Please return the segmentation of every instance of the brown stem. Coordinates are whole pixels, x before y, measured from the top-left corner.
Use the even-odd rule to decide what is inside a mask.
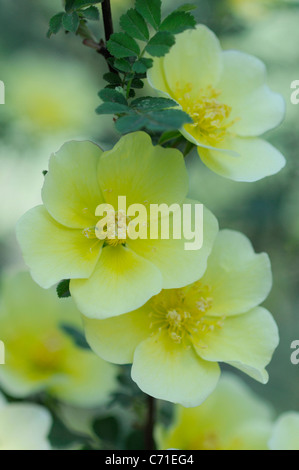
[[[110,0],[104,0],[101,5],[102,5],[102,11],[104,26],[106,43],[108,41],[113,33],[113,24],[111,7]],[[107,62],[111,55],[106,46],[105,42],[102,40],[98,43],[90,38],[84,38],[83,44],[94,49],[105,58]],[[115,71],[108,61],[108,65],[110,72],[115,72]]]
[[[102,11],[104,24],[105,34],[106,41],[108,41],[113,33],[113,24],[111,7],[110,0],[103,0],[102,4]]]
[[[145,446],[146,450],[155,450],[154,434],[155,416],[156,407],[156,403],[154,398],[148,395],[147,400],[148,407],[147,414],[147,420],[145,430]]]
[[[84,39],[83,42],[84,45],[93,49],[94,49],[106,59],[106,60],[111,56],[105,45],[104,41],[102,40],[98,43],[95,41],[91,39]]]
[[[111,6],[110,0],[103,0],[102,4],[103,23],[104,21],[105,36],[106,42],[109,40],[114,31],[113,28],[113,24]],[[99,54],[100,53],[105,57],[106,61],[111,57],[111,55],[106,47],[100,52],[99,50]],[[108,65],[110,72],[115,72],[115,71],[108,61]]]

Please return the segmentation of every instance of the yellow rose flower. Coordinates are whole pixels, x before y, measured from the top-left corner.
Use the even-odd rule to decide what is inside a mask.
[[[280,7],[294,1],[294,3],[298,0],[228,0],[233,12],[243,18],[249,20],[256,20],[264,17],[265,14],[268,13],[276,7]]]
[[[238,181],[255,181],[278,172],[285,164],[285,160],[281,153],[266,141],[257,137],[278,125],[283,119],[285,107],[283,98],[270,90],[266,83],[266,72],[264,64],[255,57],[236,51],[222,51],[218,40],[212,31],[203,25],[199,25],[196,30],[189,30],[178,36],[176,44],[164,58],[156,59],[148,74],[149,81],[152,87],[177,101],[182,108],[193,118],[194,123],[185,125],[181,131],[185,138],[197,146],[202,161],[213,171],[225,177]]]
[[[273,430],[272,435],[269,441],[269,446],[270,450],[291,451],[299,450],[299,413],[295,412],[289,412],[282,415],[276,423]]]
[[[13,60],[5,64],[3,80],[7,83],[6,96],[7,105],[4,110],[9,112],[17,128],[17,132],[24,131],[32,135],[41,134],[45,136],[50,135],[52,139],[61,135],[70,139],[78,135],[83,138],[91,132],[97,132],[97,125],[94,118],[94,103],[98,84],[83,67],[75,62],[60,59],[57,55],[52,57],[47,54],[47,57],[27,53],[20,56],[14,56]],[[18,134],[14,139],[18,141]]]
[[[47,438],[52,424],[52,420],[48,411],[40,406],[34,404],[20,403],[6,403],[4,398],[0,393],[0,450],[50,450],[50,445]]]
[[[267,450],[267,443],[272,429],[272,410],[270,406],[252,393],[250,389],[238,378],[230,374],[224,374],[214,392],[201,406],[191,409],[176,406],[173,424],[168,428],[157,426],[156,431],[156,441],[159,449],[175,448],[182,450]]]
[[[5,278],[1,296],[0,319],[0,336],[5,345],[6,364],[0,367],[0,386],[10,395],[19,398],[43,391],[47,392],[58,399],[69,404],[82,407],[91,407],[100,405],[108,401],[109,395],[116,387],[117,368],[95,356],[90,350],[77,347],[72,340],[60,327],[64,324],[81,330],[80,314],[70,299],[59,300],[54,291],[45,291],[35,284],[28,273],[20,273],[10,278]]]
[[[57,154],[52,156],[42,192],[43,206],[36,207],[23,216],[17,225],[17,236],[25,258],[35,281],[46,289],[62,279],[71,279],[70,290],[80,310],[87,316],[101,319],[126,313],[140,307],[163,288],[182,287],[198,279],[203,273],[218,230],[217,221],[209,211],[204,211],[204,243],[202,249],[195,251],[185,250],[185,239],[126,239],[118,238],[116,229],[114,240],[103,241],[96,237],[96,226],[100,219],[95,214],[97,206],[106,203],[112,205],[115,211],[114,220],[108,223],[107,232],[119,225],[117,208],[119,196],[126,196],[127,206],[138,203],[147,207],[151,204],[182,204],[187,202],[194,206],[195,202],[186,200],[188,188],[188,178],[182,154],[178,150],[153,147],[149,136],[141,131],[123,137],[111,151],[104,152],[96,145],[89,142],[73,142],[66,144]]]
[[[219,362],[225,362],[237,368],[262,383],[268,382],[267,366],[278,343],[278,333],[276,324],[269,312],[258,306],[269,294],[272,282],[270,262],[267,254],[256,254],[247,238],[238,232],[225,230],[220,232],[208,261],[207,270],[197,282],[181,289],[164,290],[139,309],[126,315],[101,321],[84,318],[87,339],[93,350],[101,357],[108,361],[121,364],[132,363],[132,378],[144,392],[154,397],[191,407],[200,405],[216,387],[220,374]]]

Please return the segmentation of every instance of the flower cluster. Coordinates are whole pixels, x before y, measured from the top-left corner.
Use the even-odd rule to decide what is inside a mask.
[[[265,65],[253,56],[236,51],[223,51],[215,34],[204,25],[197,25],[187,6],[162,20],[160,1],[137,0],[135,6],[119,20],[123,32],[113,34],[107,44],[110,72],[106,77],[109,85],[98,94],[104,102],[98,109],[99,114],[114,114],[117,129],[124,134],[111,150],[105,151],[91,141],[70,141],[51,157],[42,190],[42,204],[28,211],[17,224],[17,238],[34,282],[24,272],[4,283],[0,313],[1,338],[6,344],[6,367],[0,369],[0,386],[12,397],[22,397],[45,391],[62,402],[81,407],[98,406],[106,402],[116,386],[116,365],[132,364],[131,377],[141,391],[155,398],[177,404],[175,422],[170,428],[156,427],[158,447],[186,449],[254,449],[299,447],[292,432],[298,428],[298,417],[294,414],[285,415],[275,425],[270,407],[257,399],[235,378],[221,374],[220,364],[228,364],[265,385],[269,378],[266,369],[279,342],[278,328],[270,312],[262,306],[272,287],[271,263],[266,253],[257,254],[246,236],[234,230],[219,230],[216,217],[198,201],[189,198],[189,178],[184,158],[195,146],[202,161],[217,174],[235,181],[253,182],[279,172],[285,165],[283,154],[260,136],[282,123],[285,110],[284,99],[268,87]],[[49,34],[56,34],[61,28],[80,35],[86,34],[86,23],[98,13],[93,3],[65,1],[65,10],[51,19]],[[189,239],[175,215],[188,205],[190,210],[203,207],[202,246],[193,251],[185,248]],[[162,207],[169,207],[169,224],[179,230],[180,235],[159,233],[153,238],[151,223],[137,211],[141,204],[146,210],[158,206],[156,221],[158,228],[165,224]],[[122,197],[135,211],[135,227],[142,228],[143,236],[129,237],[133,216],[118,207]],[[81,333],[81,319],[88,345],[79,348],[65,331],[64,325]],[[133,99],[145,76],[157,96]],[[86,43],[101,52],[103,47],[84,35]],[[58,300],[50,289],[58,283],[58,296],[73,298]],[[199,229],[190,213],[189,226],[194,233]],[[2,423],[0,410],[0,449]],[[46,435],[47,424],[40,433]]]
[[[196,282],[183,288],[164,290],[139,309],[125,315],[105,320],[95,320],[84,317],[87,339],[94,351],[107,361],[122,364],[133,363],[132,378],[143,391],[157,398],[183,404],[185,407],[196,406],[203,402],[216,387],[220,372],[217,362],[225,362],[241,370],[262,383],[266,383],[269,379],[264,367],[270,362],[273,353],[278,344],[278,334],[276,324],[268,311],[258,306],[267,296],[272,285],[270,263],[267,254],[255,254],[247,238],[240,233],[229,231],[220,231],[209,259],[206,271]]]
[[[285,106],[283,98],[270,90],[266,83],[266,70],[264,64],[255,57],[236,51],[222,51],[218,40],[212,31],[200,24],[195,31],[186,31],[178,37],[176,44],[165,58],[156,59],[154,66],[149,72],[149,82],[159,92],[176,100],[180,105],[193,119],[193,123],[185,125],[181,131],[185,138],[197,146],[200,157],[209,168],[222,176],[238,181],[256,181],[266,176],[274,174],[281,170],[285,163],[284,157],[272,145],[257,137],[280,124],[284,116]]]

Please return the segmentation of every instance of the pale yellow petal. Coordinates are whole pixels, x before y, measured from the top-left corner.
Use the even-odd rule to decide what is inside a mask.
[[[117,247],[106,246],[103,250],[95,270],[91,277],[87,280],[72,280],[70,286],[72,295],[80,311],[87,317],[92,318],[102,319],[120,315],[134,310],[140,307],[154,295],[158,294],[162,288],[162,277],[160,272],[155,265],[143,258],[137,255],[131,250],[121,245]]]
[[[117,317],[99,320],[83,317],[86,336],[88,342],[95,353],[107,361],[118,364],[128,364],[133,362],[134,353],[137,346],[150,335],[150,325],[151,321],[149,315],[150,309],[147,303],[146,305],[133,312],[121,315]]]
[[[96,207],[104,201],[102,196],[97,177],[97,167],[103,152],[96,144],[87,141],[83,142],[73,141],[65,144],[56,154],[52,155],[49,165],[49,171],[46,175],[42,193],[43,202],[46,208],[55,220],[62,224],[72,228],[87,228],[95,225],[95,213]]]
[[[188,189],[188,177],[183,156],[177,149],[165,149],[159,146],[154,147],[149,135],[143,132],[137,132],[123,136],[111,151],[105,152],[98,167],[98,176],[102,192],[107,203],[112,204],[116,211],[118,203],[118,196],[126,196],[127,207],[137,203],[145,205],[148,210],[150,204],[164,203],[169,205],[176,202],[180,203],[186,197]]]
[[[163,288],[166,289],[183,287],[196,281],[202,276],[206,269],[208,256],[210,255],[214,242],[218,232],[218,222],[212,213],[204,207],[203,220],[203,244],[200,249],[196,249],[195,244],[193,250],[187,250],[186,245],[195,241],[189,241],[185,238],[182,230],[182,239],[175,239],[171,236],[168,240],[163,240],[159,239],[155,240],[151,239],[144,240],[140,239],[136,240],[128,240],[128,245],[141,256],[146,258],[157,266],[161,272],[163,277]],[[194,220],[195,207],[199,202],[188,199],[183,204],[190,204],[192,216],[191,227],[192,231],[195,231]],[[196,229],[197,236],[202,229],[202,225]],[[183,220],[183,208],[182,210],[182,222]]]
[[[163,70],[159,62],[155,63],[154,68],[149,71],[149,81],[157,90],[163,83],[156,68],[159,67],[159,70],[164,72],[164,82],[166,86],[161,91],[168,92],[175,100],[186,86],[191,85],[191,96],[197,97],[200,90],[214,84],[218,81],[222,71],[222,57],[220,45],[218,40],[214,33],[204,25],[198,25],[196,29],[186,31],[176,37],[176,43],[171,49],[169,54],[167,54],[163,60]]]
[[[230,118],[236,121],[231,130],[241,136],[258,136],[279,125],[284,118],[285,110],[285,104],[282,96],[270,90],[266,82],[267,78],[265,65],[260,60],[253,56],[237,51],[225,51],[223,54],[224,69],[217,87],[221,92],[221,101],[232,108]]]
[[[289,412],[282,415],[276,423],[273,430],[272,435],[269,441],[269,446],[270,450],[283,451],[299,451],[299,413],[295,412]]]
[[[219,145],[220,149],[225,149],[226,151],[206,149],[202,147],[198,147],[198,153],[205,165],[217,174],[236,181],[253,182],[277,173],[285,166],[285,159],[279,151],[269,143],[264,140],[256,138],[246,138],[236,137],[232,135],[228,135],[225,140]]]
[[[17,237],[22,250],[25,261],[30,269],[33,278],[41,287],[48,288],[63,279],[76,278],[88,278],[92,273],[100,255],[102,244],[99,240],[87,239],[81,230],[70,229],[63,226],[58,223],[51,217],[43,206],[37,206],[26,213],[19,221],[17,227]]]
[[[270,362],[274,352],[279,343],[278,328],[271,314],[263,308],[259,307],[247,313],[240,316],[231,317],[224,320],[222,328],[216,328],[212,331],[206,334],[203,340],[203,344],[196,347],[197,352],[201,358],[210,361],[225,362],[239,369],[256,380],[264,384],[268,382],[268,375],[265,368]]]
[[[192,407],[200,405],[212,392],[216,388],[220,373],[218,365],[203,361],[198,357],[192,349],[184,348],[181,344],[176,344],[163,333],[151,337],[141,343],[135,351],[132,369],[132,377],[142,391],[158,399],[169,401],[175,403],[179,403],[186,407]]]
[[[246,312],[260,304],[267,298],[272,286],[272,277],[270,260],[267,254],[256,254],[248,238],[239,232],[224,230],[219,232],[211,254],[208,260],[208,267],[204,275],[201,280],[201,283],[211,287],[212,306],[208,315],[227,316],[237,315]]]

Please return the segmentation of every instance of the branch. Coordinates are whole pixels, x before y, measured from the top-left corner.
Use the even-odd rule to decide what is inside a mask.
[[[113,24],[111,7],[110,0],[104,0],[102,3],[102,10],[106,42],[108,41],[113,33]],[[84,45],[94,49],[105,58],[106,62],[111,56],[111,55],[106,46],[105,42],[102,39],[98,44],[94,39],[90,38],[85,38],[83,42]],[[108,62],[109,71],[115,73],[115,71]]]
[[[95,50],[100,54],[107,60],[111,56],[108,50],[105,45],[104,41],[102,39],[99,43],[91,39],[84,39],[83,42],[84,45],[91,48]]]
[[[113,28],[113,24],[111,8],[110,0],[103,0],[102,5],[102,11],[104,24],[105,34],[106,41],[108,41],[113,33],[114,32]]]

